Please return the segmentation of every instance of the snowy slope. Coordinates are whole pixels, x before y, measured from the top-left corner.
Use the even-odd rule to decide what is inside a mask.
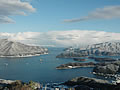
[[[17,42],[10,41],[6,39],[0,39],[0,56],[7,56],[5,57],[9,56],[13,56],[17,57],[18,55],[18,57],[23,56],[38,55],[47,53],[48,50],[45,48],[44,48],[37,46],[31,46],[27,45]]]
[[[119,56],[120,54],[120,42],[104,42],[106,43],[101,43],[90,45],[86,46],[88,47],[82,48],[77,48],[69,47],[71,48],[66,48],[64,52],[57,56],[58,57],[74,57],[87,56],[91,55],[104,56]]]

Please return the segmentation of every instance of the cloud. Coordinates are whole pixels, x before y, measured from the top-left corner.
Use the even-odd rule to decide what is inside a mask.
[[[98,8],[94,11],[88,14],[88,16],[85,16],[80,18],[72,19],[67,19],[63,21],[66,22],[77,22],[89,20],[98,19],[107,19],[120,18],[120,5],[116,6],[107,6],[103,8]]]
[[[41,32],[27,32],[11,33],[0,33],[0,38],[9,38],[7,39],[11,40],[24,43],[27,44],[39,45],[44,46],[54,46],[63,47],[74,46],[78,45],[76,46],[81,46],[81,47],[85,46],[89,44],[93,44],[98,43],[110,41],[119,41],[120,39],[120,33],[116,33],[100,31],[96,31],[92,30],[94,31],[84,30],[71,30],[69,31],[57,31]]]
[[[10,16],[19,15],[26,15],[26,13],[31,12],[29,13],[34,12],[35,12],[35,8],[31,7],[33,6],[31,5],[27,2],[24,2],[20,0],[0,0],[0,23],[14,23],[15,21],[10,18]]]

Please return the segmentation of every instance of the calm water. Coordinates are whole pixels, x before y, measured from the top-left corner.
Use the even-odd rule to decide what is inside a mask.
[[[65,81],[73,78],[78,76],[82,76],[95,77],[94,75],[90,74],[90,70],[91,72],[92,68],[82,68],[76,69],[60,70],[56,70],[56,67],[62,64],[64,64],[70,62],[76,62],[71,59],[57,59],[56,56],[62,52],[63,48],[49,48],[49,54],[47,55],[38,56],[25,58],[0,58],[0,78],[4,79],[21,80],[26,82],[31,80],[43,83],[56,83]],[[43,61],[41,64],[40,59],[44,60]],[[87,61],[88,62],[92,60]]]

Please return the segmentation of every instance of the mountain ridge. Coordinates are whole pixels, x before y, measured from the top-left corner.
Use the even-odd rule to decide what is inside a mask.
[[[26,56],[30,56],[34,55],[32,56],[36,55],[47,54],[48,51],[47,48],[45,48],[37,46],[32,46],[24,44],[19,42],[11,41],[7,39],[0,39],[0,57],[19,57]]]
[[[106,43],[101,43],[90,45],[86,46],[88,47],[82,48],[74,48],[72,47],[65,49],[65,51],[56,57],[67,57],[65,58],[70,57],[75,57],[79,56],[77,57],[84,56],[95,56],[93,55],[102,56],[116,56],[120,55],[120,42],[104,42]]]

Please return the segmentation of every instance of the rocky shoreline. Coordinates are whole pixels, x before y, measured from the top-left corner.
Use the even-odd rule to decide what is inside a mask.
[[[88,57],[88,59],[94,59],[95,61],[104,62],[111,62],[120,60],[120,59],[116,58],[115,60],[115,58],[111,58],[99,57]]]
[[[96,66],[93,70],[93,72],[98,73],[111,74],[113,74],[120,73],[120,61],[116,61],[114,62],[109,62],[102,64]]]
[[[91,62],[87,63],[83,63],[75,62],[76,63],[71,63],[63,64],[55,68],[58,69],[70,69],[83,67],[95,67],[97,65],[95,63]]]
[[[86,63],[74,62],[63,64],[56,67],[56,69],[70,69],[74,68],[87,67],[91,67],[95,68],[99,66],[103,66],[111,64],[115,64],[120,63],[120,61],[116,62],[108,62],[98,63],[90,62]]]
[[[0,82],[0,90],[119,90],[120,88],[120,84],[119,84],[120,82],[116,81],[114,81],[118,83],[109,82],[108,80],[105,80],[93,78],[81,76],[82,77],[77,77],[67,81],[66,82],[58,83],[49,84],[49,83],[44,85],[37,82],[29,81],[31,82],[26,83],[19,80],[7,80],[1,79]]]
[[[73,58],[73,61],[75,57],[76,59],[76,61],[88,59],[88,60],[90,59],[91,61],[94,60],[93,62],[82,63],[78,62],[74,62],[63,64],[55,68],[58,69],[67,69],[82,68],[86,67],[87,68],[93,68],[93,71],[92,69],[91,73],[98,76],[102,76],[104,79],[108,79],[108,77],[111,82],[110,82],[106,80],[100,79],[102,80],[94,78],[82,77],[75,78],[71,80],[65,82],[64,85],[66,85],[70,86],[75,87],[75,90],[93,90],[120,90],[120,58],[114,57],[108,57],[111,56],[119,56],[120,54],[120,48],[119,50],[120,43],[112,43],[106,42],[108,43],[103,43],[92,45],[82,49],[83,48],[72,48],[72,47],[65,49],[65,51],[57,56],[57,58]]]
[[[76,77],[78,78],[74,78],[71,80],[67,81],[64,83],[62,84],[70,86],[75,87],[75,90],[119,90],[120,88],[120,87],[119,83],[116,84],[112,83],[108,82],[110,81],[98,79],[94,78],[86,77]]]
[[[40,84],[36,82],[31,81],[27,83],[23,82],[19,80],[10,80],[0,79],[0,90],[40,90]]]
[[[91,62],[85,63],[81,63],[77,62],[64,64],[61,65],[56,67],[56,69],[60,69],[59,70],[64,69],[68,69],[81,68],[85,68],[83,67],[88,68],[93,68],[93,70],[91,72],[92,74],[102,76],[106,78],[112,78],[116,79],[120,77],[119,72],[120,74],[120,61],[115,61],[113,62],[109,62],[95,63]]]
[[[0,58],[23,58],[30,57],[43,55],[47,55],[49,53],[46,52],[44,53],[38,54],[34,54],[24,55],[20,55],[8,56],[0,56]]]

